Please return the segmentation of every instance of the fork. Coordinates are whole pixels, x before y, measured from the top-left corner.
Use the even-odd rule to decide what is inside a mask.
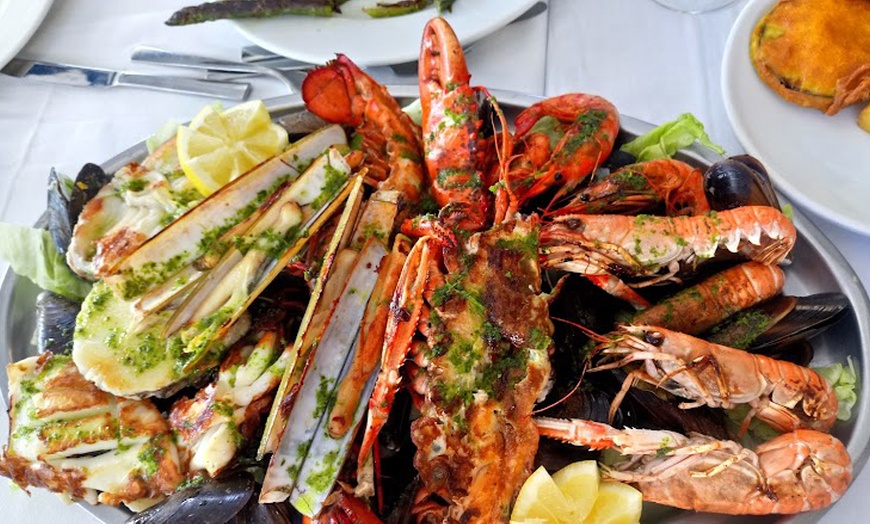
[[[296,92],[300,89],[298,84],[286,76],[285,72],[272,67],[256,63],[247,63],[216,59],[194,55],[171,52],[156,48],[144,46],[137,46],[131,55],[132,61],[171,66],[184,67],[209,71],[219,71],[236,73],[236,75],[227,79],[234,79],[239,78],[238,73],[269,76],[283,83],[289,90],[291,94]]]

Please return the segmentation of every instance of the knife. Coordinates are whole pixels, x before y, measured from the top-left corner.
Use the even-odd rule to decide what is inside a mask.
[[[13,58],[0,72],[9,76],[32,79],[53,83],[80,86],[114,87],[119,86],[136,87],[234,100],[244,100],[249,96],[251,85],[246,83],[220,83],[183,77],[138,74],[23,59]]]
[[[300,89],[299,84],[277,69],[257,64],[230,61],[182,53],[173,52],[146,46],[137,46],[131,54],[131,61],[170,66],[190,68],[211,71],[217,71],[243,73],[252,73],[269,76],[283,83],[292,95]]]

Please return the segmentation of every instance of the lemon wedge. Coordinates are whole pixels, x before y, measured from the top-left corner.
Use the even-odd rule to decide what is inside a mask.
[[[560,520],[571,510],[571,506],[565,496],[542,465],[524,483],[516,499],[511,516],[511,522],[528,524],[535,523],[559,524],[564,521]]]
[[[552,475],[553,481],[562,492],[568,501],[571,508],[566,521],[580,523],[586,518],[595,503],[599,488],[599,475],[598,464],[594,459],[570,464]]]
[[[626,484],[606,481],[599,483],[597,499],[585,521],[586,524],[634,524],[639,523],[642,509],[642,494],[634,488]]]
[[[258,100],[244,103],[222,111],[210,106],[203,108],[193,119],[188,126],[179,126],[177,133],[177,149],[181,168],[191,182],[204,196],[208,196],[230,181],[240,176],[267,159],[282,151],[288,144],[288,133],[280,126],[272,122],[264,103]]]

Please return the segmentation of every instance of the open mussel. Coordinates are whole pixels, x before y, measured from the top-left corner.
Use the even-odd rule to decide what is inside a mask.
[[[848,297],[839,293],[822,293],[803,297],[779,296],[755,307],[737,313],[721,324],[713,328],[705,338],[714,343],[765,354],[778,354],[782,348],[813,337],[842,318],[849,307]]]
[[[704,175],[704,190],[711,209],[721,211],[749,205],[763,205],[781,209],[780,205],[766,170],[760,161],[749,155],[739,155],[715,163],[708,168]]]
[[[56,354],[67,353],[72,350],[73,338],[76,322],[76,317],[81,308],[81,302],[72,300],[48,291],[42,291],[37,297],[36,303],[37,317],[37,346],[40,353],[49,352]]]
[[[88,163],[84,165],[74,181],[70,180],[52,169],[49,176],[47,200],[47,208],[48,228],[56,247],[61,254],[65,255],[70,244],[74,227],[85,205],[112,177],[104,172],[102,168],[95,164]]]
[[[239,471],[219,478],[208,480],[196,486],[178,491],[162,502],[128,519],[126,524],[223,524],[235,516],[246,507],[254,492],[255,484],[253,477],[247,472]]]
[[[301,516],[292,507],[285,503],[265,504],[259,504],[256,496],[252,496],[244,508],[227,522],[227,524],[296,524],[301,522]]]

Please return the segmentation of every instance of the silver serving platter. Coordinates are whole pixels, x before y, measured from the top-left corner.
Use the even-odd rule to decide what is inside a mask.
[[[847,356],[851,356],[858,370],[859,399],[850,421],[837,423],[831,432],[846,444],[853,463],[853,476],[858,476],[870,453],[870,408],[870,391],[862,386],[868,383],[870,352],[870,303],[857,275],[833,244],[802,214],[795,209],[793,219],[800,235],[794,249],[794,263],[786,269],[785,294],[802,295],[824,292],[841,292],[847,296],[852,307],[844,319],[812,341],[815,351],[814,365],[824,365],[836,362],[845,362]],[[0,365],[3,370],[0,382],[5,405],[8,391],[5,369],[7,364],[38,354],[33,342],[36,322],[35,299],[40,290],[34,284],[8,271],[0,287]],[[734,516],[692,513],[646,503],[642,519],[649,522],[690,523],[698,522],[711,523],[738,521]],[[536,97],[509,92],[492,90],[510,121],[524,108],[540,100]],[[306,111],[299,95],[271,99],[267,102],[274,119],[280,121]],[[143,141],[102,164],[106,173],[113,173],[131,161],[140,161],[148,154]],[[131,514],[124,509],[79,503],[103,523],[112,524],[123,522]],[[679,154],[678,158],[699,166],[706,166],[722,158],[705,148],[693,146]],[[741,522],[781,522],[785,520],[796,523],[816,522],[824,514],[824,510],[794,516],[740,517]],[[647,132],[653,125],[621,114],[621,131],[630,137]],[[419,96],[417,86],[389,86],[391,93],[403,103],[409,103]]]

